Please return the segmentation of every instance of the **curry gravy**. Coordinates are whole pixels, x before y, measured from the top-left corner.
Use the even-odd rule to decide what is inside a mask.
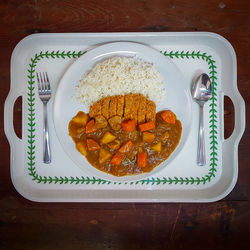
[[[83,116],[83,112],[79,112],[69,123],[68,130],[69,128],[69,133],[76,145],[80,143],[83,147],[83,151],[78,148],[76,149],[86,156],[86,158],[90,164],[99,170],[106,172],[115,176],[122,176],[138,174],[151,171],[158,165],[167,159],[175,149],[180,141],[182,130],[182,126],[180,121],[176,119],[175,124],[168,123],[164,121],[161,115],[163,111],[162,111],[155,114],[155,127],[146,131],[147,133],[140,131],[138,124],[134,130],[130,132],[124,131],[122,127],[117,130],[112,129],[108,122],[105,127],[97,129],[94,132],[86,133],[86,124],[77,122],[77,116]],[[111,163],[112,157],[118,152],[122,145],[123,145],[130,140],[132,142],[132,146],[128,152],[124,153],[119,153],[123,160],[117,165]],[[146,166],[138,166],[138,154],[141,152],[146,152]],[[102,143],[102,139],[107,132],[113,135],[116,139],[109,143]],[[88,151],[87,140],[92,139],[99,147],[89,150]],[[100,150],[107,154],[104,162],[100,162]],[[86,114],[87,123],[91,118]],[[149,135],[149,140],[145,137]],[[153,147],[156,145],[160,146],[162,147]]]

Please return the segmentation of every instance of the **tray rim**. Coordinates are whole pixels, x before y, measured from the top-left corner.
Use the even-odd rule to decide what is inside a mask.
[[[236,64],[236,56],[234,51],[230,43],[224,38],[218,35],[213,33],[203,32],[173,32],[167,33],[169,32],[156,32],[158,33],[150,32],[140,33],[136,32],[132,32],[120,33],[115,32],[113,33],[74,33],[40,34],[34,34],[27,37],[21,40],[17,45],[12,54],[11,60],[13,60],[16,50],[21,46],[23,42],[25,42],[30,39],[33,39],[33,37],[39,37],[41,36],[46,37],[47,35],[51,36],[68,36],[73,34],[73,36],[79,37],[83,36],[85,37],[89,35],[89,36],[98,37],[101,35],[108,36],[113,36],[116,34],[123,35],[121,36],[126,37],[128,35],[134,35],[139,36],[137,35],[142,35],[142,37],[151,36],[158,36],[159,34],[162,36],[166,36],[173,35],[177,36],[181,34],[182,35],[190,35],[195,34],[196,36],[203,35],[214,36],[218,38],[228,45],[231,50],[233,56],[233,60],[234,58]],[[222,197],[218,197],[213,200],[209,201],[214,201],[222,198],[226,196],[233,188],[235,184],[237,179],[237,175],[236,174],[236,178],[233,179],[231,185],[230,184],[231,188],[229,186],[228,192],[224,192],[224,194]],[[234,144],[237,150],[238,143],[243,133],[242,129],[241,130],[238,134],[235,139],[236,139]],[[175,200],[162,199],[161,200],[157,200],[157,202],[164,201],[162,202],[169,201],[173,201]],[[235,167],[235,168],[237,174],[238,169],[238,163]],[[143,203],[147,201],[152,202],[152,199],[148,200],[143,200]],[[5,106],[6,105],[8,97],[9,97],[11,93],[11,89],[10,92],[6,100]],[[243,99],[242,99],[240,104],[244,103]],[[237,91],[237,86],[235,81],[235,86]],[[85,199],[83,200],[79,199],[82,201],[89,201]],[[242,97],[241,97],[238,92],[238,98]],[[131,201],[129,200],[120,200],[123,201]],[[12,181],[14,185],[14,178]],[[241,128],[244,128],[244,124],[243,125]],[[10,176],[14,177],[14,174]],[[101,201],[99,198],[97,201]],[[11,146],[11,142],[9,139],[10,144]],[[20,191],[19,188],[16,190]],[[179,201],[183,201],[178,199],[177,199]],[[185,202],[186,200],[182,200]],[[244,123],[244,120],[242,120],[243,122]],[[7,131],[6,136],[8,133]],[[13,170],[13,168],[10,169]],[[5,117],[6,119],[6,114]],[[39,201],[41,200],[36,200]],[[141,200],[136,200],[139,201]],[[200,199],[199,202],[201,201]],[[196,201],[191,201],[194,202]]]

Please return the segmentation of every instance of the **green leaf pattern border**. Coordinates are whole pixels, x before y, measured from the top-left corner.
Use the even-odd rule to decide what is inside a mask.
[[[210,104],[210,122],[209,120],[210,128],[210,168],[207,175],[200,177],[177,177],[149,178],[137,181],[120,182],[110,181],[94,177],[73,177],[41,176],[36,172],[35,161],[35,110],[34,106],[35,102],[35,71],[36,65],[40,60],[45,58],[50,59],[67,59],[78,58],[83,55],[87,51],[66,51],[41,51],[39,54],[35,54],[33,58],[30,59],[28,70],[28,91],[27,95],[28,109],[28,138],[27,155],[28,173],[32,178],[33,181],[44,184],[52,184],[50,183],[59,184],[118,184],[116,185],[126,184],[130,185],[135,184],[149,185],[170,184],[197,184],[195,185],[205,184],[211,181],[215,176],[218,159],[217,156],[217,144],[218,146],[217,137],[217,109],[216,111],[217,103],[217,75],[215,62],[211,55],[207,55],[207,53],[202,53],[199,51],[186,52],[182,51],[161,51],[161,53],[171,59],[175,58],[180,59],[199,59],[207,62],[210,70],[209,75],[212,82],[212,96]]]

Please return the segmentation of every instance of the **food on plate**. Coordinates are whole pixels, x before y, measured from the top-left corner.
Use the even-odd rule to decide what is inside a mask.
[[[161,142],[158,142],[158,143],[152,146],[151,149],[158,152],[161,152]]]
[[[161,75],[154,65],[135,57],[119,57],[115,56],[104,60],[96,64],[89,72],[85,73],[82,79],[76,88],[75,94],[75,98],[89,107],[95,102],[104,98],[107,97],[106,102],[98,103],[89,113],[92,117],[101,114],[101,110],[106,119],[110,116],[114,116],[116,111],[116,114],[121,116],[124,99],[124,96],[131,93],[140,94],[148,98],[149,103],[146,105],[153,105],[162,101],[165,96],[165,91]],[[130,95],[126,96],[128,104],[126,108],[131,108]],[[155,118],[149,111],[147,119]],[[134,113],[129,111],[128,115],[131,115],[130,119],[133,119]],[[142,103],[141,111],[144,111],[145,103]],[[141,101],[134,103],[134,105],[141,105]],[[110,103],[111,113],[108,107],[108,103]],[[125,116],[128,114],[125,111]],[[143,112],[142,115],[146,113]]]
[[[152,121],[148,121],[148,122],[140,124],[139,123],[139,128],[141,132],[150,130],[154,128],[155,128],[155,123]]]
[[[151,132],[146,132],[148,131],[142,133],[142,140],[145,142],[150,142],[150,143],[154,141],[155,139],[155,134]]]
[[[107,126],[107,120],[104,116],[100,115],[96,115],[98,116],[95,116],[95,123],[96,121],[95,125],[97,129],[104,128]]]
[[[93,139],[89,138],[87,138],[86,141],[87,147],[89,151],[95,151],[100,149],[100,144],[99,146],[98,142]]]
[[[96,125],[96,121],[93,119],[91,119],[86,125],[85,132],[86,130],[86,134],[89,134],[95,132],[97,129]]]
[[[123,159],[123,156],[121,154],[117,153],[115,153],[110,162],[112,165],[119,166],[121,163]]]
[[[173,112],[169,110],[164,110],[156,113],[156,106],[166,97],[163,82],[160,74],[153,64],[144,61],[135,57],[113,57],[104,60],[96,64],[90,71],[85,74],[76,89],[75,96],[81,102],[89,108],[89,113],[79,112],[73,117],[68,126],[69,134],[75,143],[77,149],[88,161],[93,166],[97,169],[116,176],[122,176],[139,174],[152,171],[157,166],[166,160],[176,148],[180,140],[182,131],[182,127],[181,123]]]
[[[118,115],[115,115],[113,116],[108,120],[109,124],[113,130],[119,130],[121,127],[122,121],[122,117]]]
[[[146,151],[142,151],[144,152],[139,152],[137,156],[137,165],[142,168],[146,167],[147,165],[147,155]]]
[[[121,153],[127,153],[131,151],[133,147],[133,142],[130,140],[129,140],[123,144],[118,151]]]
[[[76,143],[76,147],[79,152],[85,156],[87,155],[87,150],[85,145],[83,141],[79,141],[77,142]]]
[[[105,162],[110,159],[112,155],[111,152],[103,148],[101,148],[99,154],[99,163],[101,164]]]
[[[127,120],[123,122],[122,123],[122,127],[123,131],[130,132],[134,131],[136,128],[136,122],[133,118],[133,120]]]
[[[106,132],[105,133],[101,139],[101,143],[103,144],[107,144],[115,140],[116,138],[116,136],[115,136],[111,133],[108,131]]]
[[[89,119],[89,116],[83,112],[81,111],[79,111],[77,115],[78,116],[76,116],[72,119],[75,123],[80,125],[85,126]]]
[[[76,114],[69,123],[69,133],[76,145],[76,149],[85,157],[91,165],[100,170],[116,176],[121,176],[138,174],[151,171],[157,166],[168,158],[177,146],[181,137],[182,129],[181,123],[173,112],[168,110],[164,110],[156,113],[156,104],[141,94],[128,94],[123,96],[119,95],[106,97],[98,100],[90,106],[89,115],[81,111]]]
[[[175,114],[173,112],[169,110],[162,112],[161,115],[162,119],[168,123],[173,124],[175,124],[176,118]]]
[[[94,103],[90,106],[89,115],[91,118],[95,118],[101,116],[107,120],[112,122],[111,118],[112,119],[117,119],[121,118],[121,121],[126,121],[130,120],[137,123],[135,124],[142,123],[146,121],[155,121],[156,107],[155,103],[153,101],[149,100],[141,94],[127,94],[123,96],[117,95],[119,96],[106,97]],[[116,99],[116,105],[115,103],[111,101]]]
[[[120,140],[117,140],[117,139],[107,144],[108,147],[113,150],[116,150],[120,148]]]

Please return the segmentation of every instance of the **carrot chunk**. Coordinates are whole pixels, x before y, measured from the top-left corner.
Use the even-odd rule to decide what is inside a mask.
[[[126,153],[130,152],[133,146],[133,144],[131,140],[128,140],[128,141],[124,143],[118,151],[121,153]]]
[[[139,128],[141,132],[149,130],[155,128],[155,125],[153,121],[150,121],[139,125]]]
[[[123,122],[122,123],[122,129],[127,132],[131,132],[135,130],[136,128],[136,121],[134,120],[128,120]]]
[[[95,125],[95,123],[94,119],[91,119],[86,125],[86,129],[85,130],[86,134],[89,134],[95,132],[97,129]]]
[[[135,130],[136,128],[136,124],[135,120],[128,120],[123,122],[122,123],[122,129],[127,132],[131,132]]]
[[[94,151],[100,149],[100,146],[95,140],[91,139],[87,139],[86,141],[88,150],[90,151]]]
[[[137,164],[139,167],[143,167],[142,168],[147,166],[147,153],[144,151],[140,153],[138,153],[137,158]]]
[[[117,166],[120,165],[121,161],[122,163],[123,156],[118,153],[115,153],[110,162],[112,164]]]
[[[168,110],[166,111],[165,111],[162,113],[161,114],[162,119],[167,123],[171,124],[175,124],[176,120],[176,116],[172,111]]]

